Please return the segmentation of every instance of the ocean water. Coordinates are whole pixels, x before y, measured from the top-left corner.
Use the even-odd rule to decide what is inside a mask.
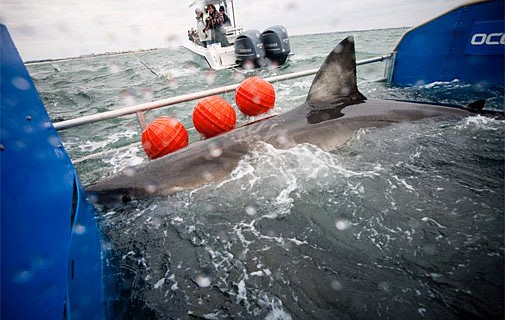
[[[386,128],[361,130],[346,144],[329,153],[311,145],[300,145],[288,150],[279,150],[267,144],[261,144],[242,159],[227,179],[186,192],[129,203],[123,207],[99,212],[97,218],[104,235],[105,267],[110,294],[107,299],[109,318],[147,319],[501,319],[504,311],[504,268],[505,122],[481,116],[467,118],[397,124]],[[293,54],[285,65],[277,69],[211,71],[196,67],[184,48],[170,48],[27,65],[53,122],[239,82],[247,76],[269,77],[318,67],[333,47],[349,34],[354,35],[358,60],[389,53],[406,28],[297,36],[290,37]],[[139,124],[133,115],[59,132],[84,184],[89,184],[129,166],[148,161],[141,148]],[[486,108],[496,110],[504,109],[504,86],[485,87],[456,81],[403,88],[376,81],[384,77],[384,62],[358,67],[358,87],[367,98],[396,99],[463,105],[478,99],[486,99]],[[273,114],[290,110],[304,101],[313,76],[274,83],[277,98]],[[145,113],[148,122],[161,115],[171,115],[182,121],[189,130],[191,143],[200,139],[192,124],[193,101]],[[237,112],[239,125],[252,121]],[[231,92],[222,96],[234,106],[234,96]]]

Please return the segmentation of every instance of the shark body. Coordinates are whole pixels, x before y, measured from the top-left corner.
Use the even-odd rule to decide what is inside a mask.
[[[315,145],[326,151],[332,150],[348,141],[356,131],[362,128],[377,128],[400,122],[417,120],[434,117],[466,117],[483,108],[483,102],[472,105],[468,108],[460,108],[437,105],[387,100],[368,100],[358,91],[356,79],[356,63],[353,37],[347,37],[330,52],[314,79],[305,103],[289,111],[236,129],[213,138],[194,143],[183,149],[158,159],[128,169],[114,176],[108,177],[85,188],[99,203],[109,205],[154,196],[174,193],[178,191],[192,189],[207,183],[225,179],[243,157],[260,141],[271,144],[277,148],[290,148],[298,144],[307,143]]]

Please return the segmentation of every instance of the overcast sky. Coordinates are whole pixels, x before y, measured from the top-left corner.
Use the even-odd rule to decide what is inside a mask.
[[[57,58],[78,56],[83,54],[154,48],[180,45],[186,40],[188,29],[195,26],[194,7],[189,7],[192,0],[0,0],[0,21],[7,26],[24,61],[49,58]],[[237,23],[246,29],[257,29],[261,31],[270,26],[280,24],[286,27],[290,35],[409,26],[414,26],[467,1],[463,0],[313,0],[306,1],[289,0],[234,0]]]

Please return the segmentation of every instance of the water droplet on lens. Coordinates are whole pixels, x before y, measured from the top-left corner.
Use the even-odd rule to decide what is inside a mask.
[[[331,285],[334,290],[338,291],[342,290],[342,286],[343,287],[340,281],[336,280],[335,280],[331,282]]]
[[[111,64],[109,67],[109,73],[113,74],[121,72],[120,71],[120,70],[119,66],[115,64]]]
[[[21,77],[14,77],[12,80],[12,85],[18,89],[21,90],[29,90],[30,88],[30,83],[25,79]]]
[[[273,71],[279,67],[279,65],[276,61],[272,61],[268,67],[269,70],[272,71]]]
[[[86,228],[85,226],[80,224],[76,224],[74,228],[74,232],[75,234],[80,235],[84,234],[86,232]]]
[[[339,45],[335,47],[334,52],[336,53],[340,53],[342,52],[344,47],[340,44]]]
[[[341,87],[341,92],[342,96],[348,96],[350,94],[351,90],[351,88],[347,87],[343,87],[342,89]]]
[[[234,81],[239,82],[243,81],[245,79],[245,75],[242,73],[238,71],[236,71],[233,76]]]
[[[245,209],[245,211],[248,215],[252,216],[257,214],[257,212],[256,208],[252,205],[248,205]]]
[[[136,175],[136,169],[132,167],[129,167],[127,168],[123,171],[126,176],[128,177],[132,177]]]
[[[204,171],[202,175],[205,180],[210,182],[211,181],[212,181],[214,176],[211,172],[207,171]]]
[[[60,140],[58,136],[54,135],[50,135],[48,138],[48,141],[50,145],[54,148],[58,148],[60,145]]]
[[[149,193],[155,193],[158,189],[158,184],[154,183],[151,183],[145,186],[145,190]]]
[[[210,156],[216,158],[221,156],[223,151],[217,144],[213,143],[211,143],[208,148]]]
[[[246,61],[243,65],[243,69],[248,70],[253,70],[254,68],[255,67],[253,62],[248,60],[249,61]]]
[[[214,71],[212,69],[208,69],[205,73],[205,79],[206,81],[209,85],[214,83],[215,81],[216,76]]]
[[[132,105],[136,104],[137,100],[134,94],[131,90],[126,90],[122,92],[123,98],[123,100],[126,105]]]
[[[148,101],[153,99],[153,95],[152,91],[148,88],[144,88],[143,90],[142,88],[142,97],[143,99]]]
[[[26,283],[32,280],[34,276],[34,273],[30,270],[20,270],[13,275],[13,281],[17,283]]]
[[[211,285],[211,278],[208,276],[202,275],[198,275],[195,280],[195,281],[199,287],[203,288],[208,287]]]
[[[429,255],[433,255],[437,253],[438,251],[437,247],[433,244],[428,244],[423,247],[424,252]]]
[[[391,287],[389,283],[385,281],[382,281],[378,283],[378,288],[383,291],[387,293],[389,293],[391,291]]]
[[[277,140],[278,143],[284,146],[288,145],[290,140],[288,135],[286,131],[283,130],[278,133]]]
[[[169,72],[165,75],[168,86],[172,89],[176,89],[178,85],[176,78]]]
[[[340,219],[336,221],[335,225],[337,229],[342,231],[347,230],[350,226],[350,222],[344,219]]]

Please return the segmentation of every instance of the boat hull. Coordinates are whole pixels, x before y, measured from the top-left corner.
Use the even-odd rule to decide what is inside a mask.
[[[210,68],[216,70],[220,70],[235,67],[237,66],[235,55],[235,51],[233,46],[222,47],[218,44],[214,44],[206,48],[195,44],[191,42],[182,46],[191,52],[193,56],[193,60],[199,65],[204,68]]]

